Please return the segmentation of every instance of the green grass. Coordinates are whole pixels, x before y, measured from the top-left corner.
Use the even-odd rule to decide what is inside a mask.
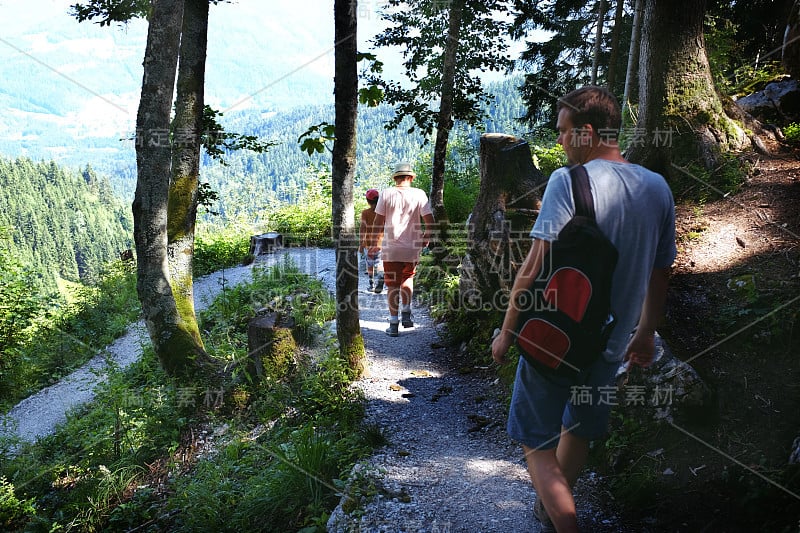
[[[8,531],[124,531],[149,523],[151,530],[178,531],[323,531],[328,514],[337,503],[339,490],[352,465],[379,443],[373,428],[362,428],[363,408],[362,398],[349,387],[353,374],[337,352],[329,349],[313,360],[298,353],[292,370],[286,378],[250,385],[235,373],[224,389],[215,386],[175,387],[161,369],[151,349],[125,371],[111,371],[109,381],[99,388],[94,402],[70,416],[64,428],[34,445],[22,445],[14,458],[9,452],[10,442],[0,442],[3,457],[0,468],[0,518]],[[242,355],[241,331],[257,305],[274,300],[304,315],[310,332],[312,321],[330,318],[329,296],[316,293],[315,281],[299,273],[289,262],[255,276],[253,284],[228,290],[201,316],[201,323],[208,345],[220,352]],[[215,443],[200,457],[194,453],[198,434]],[[300,289],[308,297],[296,298]]]
[[[128,325],[139,317],[140,312],[132,264],[117,261],[106,265],[94,286],[76,284],[64,285],[61,296],[38,314],[24,330],[23,340],[3,348],[0,369],[4,386],[0,390],[0,407],[4,412],[20,400],[36,392],[85,363],[99,352],[108,344],[125,332]]]

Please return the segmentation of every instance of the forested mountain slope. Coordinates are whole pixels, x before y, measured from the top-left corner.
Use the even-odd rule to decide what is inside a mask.
[[[310,127],[324,122],[333,123],[333,105],[309,105],[282,112],[260,112],[252,109],[226,113],[220,120],[227,131],[257,136],[263,140],[277,143],[265,153],[260,154],[243,150],[224,155],[224,165],[205,157],[200,179],[209,182],[212,188],[219,193],[219,200],[213,209],[227,218],[241,217],[251,221],[253,214],[276,205],[280,202],[294,203],[304,190],[315,171],[311,166],[321,165],[327,168],[330,162],[331,153],[315,154],[310,157],[299,149],[298,137]],[[405,122],[396,130],[387,131],[384,126],[395,114],[390,106],[382,105],[375,108],[360,106],[358,119],[356,189],[361,190],[371,187],[382,187],[390,184],[389,171],[397,160],[415,161],[425,151],[432,152],[432,144],[423,145],[424,138],[417,133],[408,133],[411,122]],[[464,138],[478,150],[478,138],[481,132],[502,132],[520,135],[526,130],[516,119],[524,114],[522,100],[516,88],[521,82],[521,77],[510,77],[503,82],[490,83],[487,88],[495,97],[485,111],[487,115],[481,128],[469,128],[457,123],[453,134],[454,138]]]
[[[116,198],[107,179],[99,176],[88,166],[79,174],[69,172],[52,162],[34,162],[26,158],[12,160],[0,157],[0,225],[10,237],[0,244],[13,257],[42,274],[44,283],[51,286],[57,276],[72,280],[90,280],[108,260],[116,258],[121,251],[132,246],[132,221],[129,208]]]

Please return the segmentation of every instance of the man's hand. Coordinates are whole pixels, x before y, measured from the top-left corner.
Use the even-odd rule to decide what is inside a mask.
[[[492,358],[499,364],[504,364],[508,363],[507,352],[511,345],[514,339],[514,335],[512,331],[508,330],[501,330],[494,338],[492,345]]]
[[[428,247],[430,243],[431,237],[430,232],[426,230],[424,233],[422,238],[423,242],[423,248]]]
[[[377,257],[377,254],[381,251],[381,247],[377,246],[371,246],[373,247],[369,247],[367,252],[369,257],[373,258]]]
[[[649,367],[653,362],[655,354],[655,342],[654,333],[644,333],[637,330],[634,334],[628,346],[623,360],[628,363],[628,367],[632,364],[644,368]]]

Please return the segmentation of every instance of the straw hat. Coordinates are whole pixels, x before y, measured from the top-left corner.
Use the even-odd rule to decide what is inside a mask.
[[[392,177],[395,178],[403,176],[407,176],[416,177],[416,171],[415,173],[411,164],[407,162],[400,162],[395,165],[393,175]]]

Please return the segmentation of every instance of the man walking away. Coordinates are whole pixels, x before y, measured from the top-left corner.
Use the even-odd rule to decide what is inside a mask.
[[[638,165],[628,163],[621,154],[616,140],[621,121],[620,108],[614,96],[604,88],[589,86],[571,92],[558,100],[558,142],[563,147],[570,165],[583,164],[588,174],[598,226],[620,253],[612,282],[611,307],[618,321],[605,350],[594,363],[575,377],[545,375],[520,357],[509,412],[508,435],[523,445],[529,472],[537,493],[533,511],[545,530],[554,528],[559,532],[578,532],[575,504],[572,489],[587,458],[590,441],[606,435],[611,405],[601,395],[613,386],[617,371],[623,362],[645,367],[652,363],[655,351],[654,333],[665,303],[669,271],[676,255],[674,202],[671,192],[663,177]],[[499,363],[505,363],[507,350],[513,341],[519,316],[518,297],[530,288],[540,269],[543,258],[560,231],[575,212],[569,170],[563,167],[552,174],[543,197],[541,210],[532,230],[533,247],[516,275],[501,332],[492,343],[492,356]],[[580,399],[573,394],[581,386]]]
[[[421,249],[428,245],[434,220],[428,199],[423,190],[410,186],[416,175],[410,163],[398,163],[395,167],[393,174],[395,185],[382,191],[375,210],[376,214],[374,224],[376,229],[369,253],[380,251],[382,255],[390,316],[387,334],[395,338],[399,335],[398,328],[401,321],[404,328],[413,328],[411,309],[413,293],[413,280]],[[399,316],[397,309],[402,305]],[[423,231],[422,220],[426,226]]]

